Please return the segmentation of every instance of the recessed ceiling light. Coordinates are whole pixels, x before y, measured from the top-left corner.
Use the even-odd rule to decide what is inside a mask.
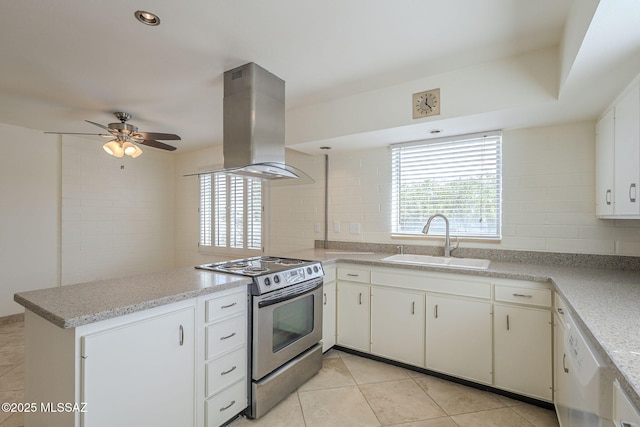
[[[147,25],[152,26],[158,26],[160,23],[160,18],[156,15],[152,13],[145,11],[138,10],[134,14],[137,20]]]

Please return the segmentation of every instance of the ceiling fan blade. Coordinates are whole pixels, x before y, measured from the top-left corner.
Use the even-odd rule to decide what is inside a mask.
[[[101,124],[97,123],[87,120],[84,121],[94,125],[106,130],[110,132],[111,133],[113,133],[113,130]]]
[[[176,135],[177,134],[164,133],[142,132],[137,132],[137,134],[141,135],[144,140],[157,140],[155,139],[164,140],[181,140],[180,136]]]
[[[176,147],[154,140],[146,140],[146,139],[142,141],[136,141],[136,143],[152,147],[170,151],[175,151]]]
[[[43,132],[46,134],[50,134],[69,135],[83,135],[102,136],[107,136],[106,134],[89,133],[73,132],[60,132],[48,131]],[[113,135],[108,135],[108,136],[112,136]]]

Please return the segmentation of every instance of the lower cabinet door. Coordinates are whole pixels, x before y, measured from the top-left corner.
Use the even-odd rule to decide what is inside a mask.
[[[327,351],[336,344],[336,284],[334,280],[333,282],[323,284],[323,335],[322,339],[323,343],[323,352]]]
[[[535,398],[552,402],[552,336],[551,311],[547,309],[540,309],[498,304],[494,304],[494,383],[496,387]]]
[[[337,287],[337,343],[340,345],[365,352],[370,352],[370,289],[369,285],[351,282],[338,282]]]
[[[427,300],[427,368],[436,371],[462,378],[486,384],[492,384],[492,328],[491,303],[487,301],[479,301],[428,295]]]
[[[195,342],[195,307],[189,307],[82,337],[82,400],[87,404],[83,419],[83,427],[143,426],[173,427],[178,426],[194,426],[195,402],[194,390]]]
[[[424,349],[425,297],[424,293],[397,290],[388,288],[371,287],[371,353],[415,366],[424,367]]]

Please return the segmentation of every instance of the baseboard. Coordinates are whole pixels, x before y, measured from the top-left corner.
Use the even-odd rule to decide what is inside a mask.
[[[6,316],[1,316],[0,319],[0,325],[3,325],[15,323],[24,321],[24,313],[17,313],[19,314],[15,314]]]

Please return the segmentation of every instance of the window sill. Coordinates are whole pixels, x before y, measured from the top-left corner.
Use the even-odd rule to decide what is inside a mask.
[[[402,234],[391,234],[391,239],[405,240],[420,241],[442,241],[445,236],[441,235],[424,235]],[[501,244],[501,238],[475,237],[459,237],[454,235],[450,235],[450,239],[455,241],[456,239],[462,243],[476,243],[497,244]]]

